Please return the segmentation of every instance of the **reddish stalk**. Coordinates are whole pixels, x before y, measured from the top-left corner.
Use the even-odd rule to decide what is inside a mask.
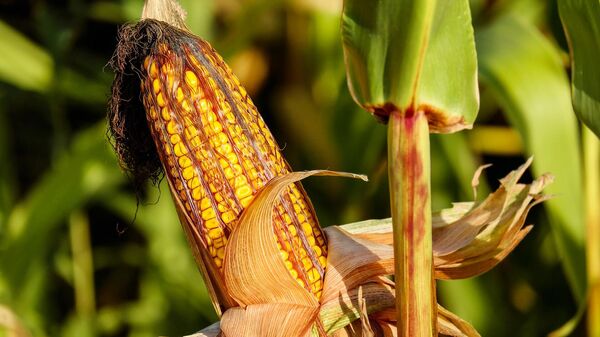
[[[409,109],[405,112],[395,111],[390,115],[388,130],[388,158],[389,178],[394,237],[396,296],[396,307],[398,314],[398,337],[428,336],[437,336],[435,282],[433,276],[432,236],[431,213],[429,128],[427,118],[423,112]]]

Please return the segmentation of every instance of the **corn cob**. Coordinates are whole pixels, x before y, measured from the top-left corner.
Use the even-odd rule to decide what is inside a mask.
[[[187,214],[200,234],[202,244],[208,252],[215,266],[221,269],[228,237],[238,220],[241,213],[252,201],[257,192],[272,178],[290,172],[289,166],[283,157],[273,137],[244,88],[222,59],[207,42],[185,34],[177,45],[163,43],[144,59],[141,89],[147,120],[166,174]],[[321,294],[327,253],[325,238],[316,218],[313,208],[301,185],[295,183],[278,199],[273,216],[274,236],[286,267],[299,284],[319,298]]]

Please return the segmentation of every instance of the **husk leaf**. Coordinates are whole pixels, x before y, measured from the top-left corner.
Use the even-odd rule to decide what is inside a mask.
[[[475,276],[487,271],[504,259],[517,245],[532,228],[523,226],[528,212],[535,205],[548,199],[550,197],[541,195],[542,190],[554,180],[550,174],[544,175],[527,185],[517,183],[531,163],[531,157],[526,163],[503,178],[499,188],[480,203],[455,203],[452,208],[433,214],[433,248],[435,271],[435,277],[439,279],[454,279]],[[392,245],[392,219],[381,220],[370,220],[342,226],[356,238],[365,239],[375,243]]]
[[[369,220],[342,226],[333,226],[325,229],[329,254],[323,292],[320,303],[291,277],[280,258],[278,249],[272,237],[272,209],[277,196],[290,184],[311,175],[339,175],[356,177],[360,176],[323,171],[294,172],[270,181],[243,214],[239,224],[232,234],[226,252],[224,270],[227,288],[231,295],[242,307],[229,309],[223,317],[221,324],[226,337],[251,336],[316,336],[317,314],[324,332],[332,336],[396,336],[395,288],[393,282],[383,277],[394,273],[391,219]],[[523,227],[527,213],[533,206],[547,199],[541,192],[552,180],[551,175],[544,175],[530,184],[518,184],[519,180],[532,161],[528,160],[525,164],[502,179],[500,187],[480,203],[472,202],[454,203],[453,207],[433,214],[434,237],[433,246],[436,278],[450,279],[474,276],[489,270],[507,256],[533,227]],[[476,337],[480,336],[471,325],[438,305],[438,329],[442,335]],[[449,242],[443,235],[452,235],[460,244]]]
[[[451,336],[480,337],[480,334],[475,330],[471,324],[463,320],[459,317],[448,310],[444,308],[440,305],[438,305],[438,329],[440,334]]]
[[[272,222],[274,205],[278,197],[290,184],[310,176],[319,175],[340,176],[358,178],[366,180],[366,177],[348,173],[344,173],[322,170],[295,172],[277,177],[268,182],[256,196],[254,200],[241,215],[238,225],[231,234],[225,253],[223,271],[225,282],[231,296],[243,307],[253,304],[271,303],[290,304],[313,307],[318,305],[316,298],[297,282],[286,269],[273,236],[273,227]]]
[[[367,333],[373,332],[375,336],[396,336],[395,325],[396,321],[394,282],[381,277],[393,274],[393,250],[391,246],[374,242],[364,239],[358,238],[339,227],[333,226],[325,229],[329,244],[329,256],[322,300],[320,310],[320,318],[326,332],[335,336],[363,336],[366,323],[364,316],[365,311],[369,316]],[[442,333],[451,336],[479,336],[472,326],[440,307],[438,315],[438,327]],[[375,220],[370,222],[373,227],[382,229],[381,223]],[[351,224],[356,228],[366,228]]]
[[[359,302],[364,303],[364,308],[368,314],[393,307],[395,302],[394,297],[394,288],[380,283],[370,282],[346,292],[340,292],[337,297],[321,304],[320,311],[320,318],[326,332],[330,334],[344,327],[354,321],[360,318],[362,308]],[[361,288],[362,294],[358,293]]]
[[[258,304],[250,305],[245,308],[238,307],[232,308],[225,312],[221,321],[221,329],[226,337],[288,337],[292,336],[305,337],[310,336],[310,330],[318,312],[318,308],[298,305],[279,303],[269,303],[267,304]]]
[[[340,227],[334,226],[325,228],[325,232],[327,236],[329,244],[329,252],[327,270],[325,276],[322,299],[323,303],[337,298],[340,293],[346,293],[366,281],[382,275],[388,275],[393,274],[394,266],[394,260],[393,249],[391,246],[377,243],[354,237]]]

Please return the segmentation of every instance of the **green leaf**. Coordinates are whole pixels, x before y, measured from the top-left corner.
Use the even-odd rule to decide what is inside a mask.
[[[61,157],[54,168],[34,186],[25,199],[14,207],[7,221],[7,231],[0,246],[0,274],[9,288],[9,295],[20,296],[18,290],[23,288],[34,263],[42,262],[51,247],[51,242],[48,238],[57,233],[67,216],[75,209],[82,206],[91,199],[112,190],[122,182],[123,177],[106,140],[104,122],[95,127],[78,134],[73,142],[73,148]]]
[[[357,103],[384,120],[391,109],[403,111],[412,108],[421,108],[427,111],[430,126],[433,132],[453,132],[470,126],[475,118],[478,107],[477,65],[469,5],[469,1],[404,1],[382,0],[374,2],[358,1],[345,1],[342,22],[342,37],[350,90]]]
[[[350,89],[356,101],[363,106],[382,106],[386,103],[392,103],[401,108],[409,106],[414,98],[414,91],[425,54],[429,32],[435,8],[435,1],[391,0],[379,1],[345,1],[342,19],[342,37],[347,65],[347,70]]]
[[[474,36],[468,1],[456,0],[452,1],[438,1],[426,55],[422,70],[417,97],[417,105],[426,105],[430,114],[428,117],[431,130],[435,132],[448,133],[471,127],[479,108],[479,94],[477,74],[477,58],[475,48]],[[442,118],[438,122],[437,118]]]
[[[0,166],[0,238],[4,232],[6,225],[6,219],[12,207],[14,200],[15,189],[14,162],[10,150],[12,130],[8,118],[8,110],[4,101],[6,95],[0,94],[0,162],[5,163]]]
[[[571,52],[571,58],[573,105],[578,116],[599,138],[600,136],[600,67],[598,67],[600,51],[600,2],[596,0],[558,0],[560,14]]]
[[[548,193],[557,195],[547,202],[553,233],[566,275],[575,296],[578,300],[583,300],[586,285],[584,251],[584,229],[582,202],[581,158],[579,150],[577,122],[571,104],[568,80],[563,68],[559,53],[549,41],[532,25],[509,15],[498,19],[490,25],[477,31],[476,38],[480,69],[481,80],[494,94],[511,122],[519,131],[523,139],[528,155],[534,155],[533,173],[537,176],[550,171],[556,178],[555,183],[547,189]]]
[[[195,34],[207,40],[210,40],[213,34],[212,33],[213,20],[215,9],[215,2],[208,0],[180,0],[179,2],[186,11],[187,13],[186,23],[189,29]]]
[[[0,80],[7,82],[22,89],[42,92],[48,89],[52,80],[54,67],[52,58],[46,51],[31,41],[25,36],[4,22],[0,20],[0,36],[2,36],[2,43],[0,43]]]

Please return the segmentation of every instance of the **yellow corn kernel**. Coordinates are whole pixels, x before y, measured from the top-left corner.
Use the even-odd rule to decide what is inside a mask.
[[[238,198],[241,199],[246,197],[250,195],[252,192],[251,188],[247,185],[244,185],[237,188],[235,193]]]
[[[216,229],[212,229],[207,233],[209,233],[209,237],[213,239],[214,240],[220,237],[225,233],[222,232],[224,231],[219,228],[214,228]]]
[[[312,235],[312,230],[313,232],[312,226],[306,222],[303,222],[301,225],[302,229],[306,235]]]
[[[157,94],[161,91],[160,83],[159,79],[154,79],[153,84],[154,93]]]
[[[210,219],[206,221],[205,222],[204,224],[206,228],[211,230],[214,229],[219,228],[219,222],[215,219]]]
[[[176,123],[174,122],[176,121],[170,121],[167,125],[166,129],[169,134],[174,134],[178,132],[178,128]]]
[[[280,254],[283,260],[287,260],[289,257],[289,253],[288,253],[284,250],[282,250],[280,245],[279,244]]]
[[[156,96],[157,104],[161,107],[165,107],[166,105],[166,101],[162,93],[160,93]]]
[[[187,70],[186,72],[185,70],[185,80],[188,85],[192,88],[194,88],[198,87],[198,79],[195,74],[191,71]]]
[[[210,199],[207,197],[203,197],[200,204],[200,209],[203,210],[210,208],[212,206],[211,203]]]
[[[181,139],[179,135],[177,134],[173,134],[170,138],[170,142],[175,145],[176,144],[181,142]]]
[[[247,197],[246,197],[241,200],[240,201],[243,207],[248,207],[252,201],[253,200],[253,196],[249,196]]]
[[[180,157],[187,154],[188,152],[187,148],[182,142],[178,142],[180,143],[175,144],[174,148],[174,152],[177,157]]]
[[[212,219],[216,217],[215,210],[211,208],[205,209],[207,210],[202,211],[201,215],[204,220],[207,220]]]
[[[193,188],[192,194],[192,198],[195,200],[200,200],[200,199],[202,195],[202,190],[198,187],[194,189]]]
[[[178,102],[182,102],[184,98],[184,94],[180,86],[179,88],[178,86],[176,94],[176,98]]]
[[[231,211],[227,211],[222,214],[221,217],[224,223],[228,224],[232,222],[236,219],[236,215],[235,213]]]
[[[150,65],[150,77],[153,78],[157,78],[158,76],[158,70],[155,62],[152,62]]]
[[[180,167],[184,169],[192,165],[192,161],[191,160],[188,156],[184,155],[185,156],[181,156],[178,160],[178,163]]]

